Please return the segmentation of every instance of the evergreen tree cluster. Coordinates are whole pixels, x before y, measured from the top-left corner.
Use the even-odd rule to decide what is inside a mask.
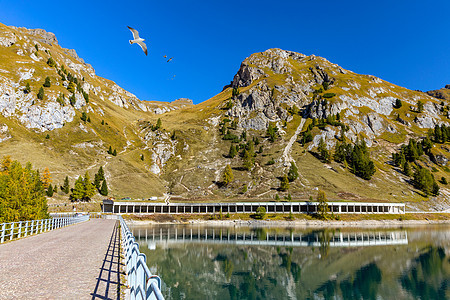
[[[417,166],[413,176],[413,183],[414,187],[424,192],[426,196],[431,195],[437,196],[439,193],[439,187],[435,180],[434,176],[428,169],[421,166]]]
[[[0,171],[0,223],[20,221],[36,219],[43,219],[48,217],[45,190],[40,177],[38,170],[33,170],[32,165],[28,162],[24,167],[17,161],[12,161],[9,156],[5,156],[1,162]]]
[[[86,112],[82,112],[82,114],[80,118],[81,120],[85,122],[89,122],[90,123],[91,121],[90,116],[88,116]]]
[[[439,195],[439,187],[432,173],[426,168],[419,165],[418,161],[421,155],[427,154],[433,161],[433,155],[430,150],[433,146],[433,142],[427,137],[418,142],[414,139],[410,139],[407,145],[402,145],[400,149],[397,153],[393,153],[392,157],[394,165],[400,168],[406,176],[413,176],[413,183],[414,187],[424,192],[426,196],[431,195]],[[441,131],[439,126],[436,128],[438,132],[438,138]]]
[[[108,196],[108,190],[106,180],[104,176],[104,172],[101,166],[98,171],[94,177],[94,182],[91,183],[89,173],[86,171],[84,178],[80,175],[77,180],[76,180],[70,196],[71,201],[89,201],[91,197],[95,195],[97,191],[104,196]],[[67,182],[68,186],[68,180],[66,176]],[[64,184],[66,185],[66,180]]]
[[[424,154],[432,155],[430,151],[433,145],[430,139],[427,137],[418,143],[415,139],[410,139],[407,145],[402,145],[398,153],[393,153],[392,158],[395,165],[401,168],[404,168],[405,161],[406,162],[414,163],[417,159]]]
[[[350,169],[355,175],[364,179],[369,180],[375,172],[375,167],[373,162],[370,158],[367,145],[364,140],[358,141],[354,145],[348,144],[344,140],[336,145],[334,157],[335,161],[346,164],[350,167]]]
[[[117,152],[115,148],[114,151],[110,145],[109,148],[107,152],[109,154],[115,156],[117,156]]]
[[[54,61],[52,57],[49,57],[47,61],[47,63],[50,67],[54,67],[56,66],[56,62]]]
[[[442,126],[436,125],[435,126],[434,130],[430,130],[429,135],[435,143],[443,143],[450,142],[450,126],[447,127],[445,124],[440,125]]]

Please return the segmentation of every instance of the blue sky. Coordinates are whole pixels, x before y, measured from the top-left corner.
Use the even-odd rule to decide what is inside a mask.
[[[98,75],[114,81],[143,100],[171,101],[183,97],[191,98],[196,103],[204,101],[220,92],[223,86],[229,83],[239,68],[241,61],[253,53],[263,51],[269,48],[278,48],[322,56],[343,67],[362,74],[373,74],[393,83],[412,89],[428,90],[442,87],[450,82],[450,20],[448,16],[450,1],[432,1],[431,5],[423,1],[349,1],[188,1],[184,0],[146,1],[48,1],[0,0],[0,22],[9,25],[39,28],[55,33],[61,46],[74,49],[88,63],[92,64]],[[136,28],[146,40],[149,50],[147,58],[137,45],[130,45],[131,34],[126,25]],[[174,58],[169,64],[163,55]]]

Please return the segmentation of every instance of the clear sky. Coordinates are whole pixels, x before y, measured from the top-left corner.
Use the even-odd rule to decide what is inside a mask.
[[[196,103],[204,101],[220,92],[223,86],[229,83],[239,68],[241,61],[253,53],[263,51],[269,48],[279,48],[321,56],[357,73],[375,75],[393,83],[412,89],[428,90],[440,88],[450,83],[450,1],[445,0],[431,1],[400,0],[360,1],[274,1],[258,0],[198,1],[180,0],[142,1],[97,1],[93,0],[59,1],[0,0],[0,22],[9,25],[31,28],[42,28],[55,34],[61,46],[74,49],[88,63],[92,64],[98,75],[112,80],[143,100],[171,101],[183,97],[191,98]],[[147,58],[138,45],[130,45],[128,41],[132,36],[126,25],[136,28],[146,40],[149,50]],[[174,57],[168,64],[163,56]]]

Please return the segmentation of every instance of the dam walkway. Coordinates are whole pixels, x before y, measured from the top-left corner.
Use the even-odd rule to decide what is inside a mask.
[[[120,279],[121,267],[119,260],[120,238],[117,221],[108,219],[91,219],[91,220],[73,225],[6,243],[0,245],[0,299],[120,299],[121,293]]]

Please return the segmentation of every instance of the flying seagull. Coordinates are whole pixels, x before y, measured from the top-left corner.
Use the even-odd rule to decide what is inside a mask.
[[[162,56],[165,58],[167,58],[167,55]]]
[[[174,58],[172,57],[168,59],[167,62],[169,62]]]
[[[141,38],[140,39],[138,31],[128,26],[127,26],[130,31],[132,32],[133,36],[134,39],[129,41],[131,45],[132,44],[137,43],[142,49],[144,52],[146,56],[147,54],[147,47],[145,43],[143,41],[145,40]]]

